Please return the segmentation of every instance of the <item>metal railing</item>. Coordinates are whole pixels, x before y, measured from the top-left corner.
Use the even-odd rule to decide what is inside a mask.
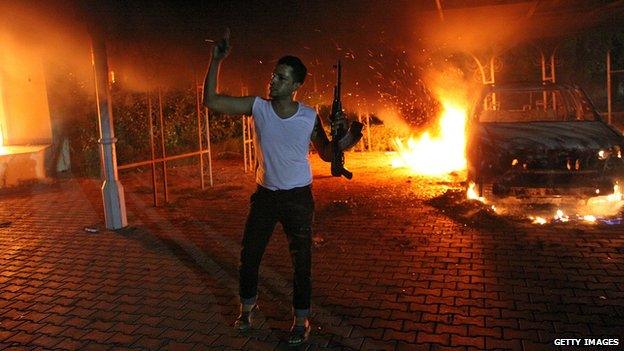
[[[253,135],[253,121],[251,116],[247,116],[243,115],[242,118],[243,140],[244,167],[245,173],[249,170],[255,170],[255,156],[254,149],[255,147]]]
[[[156,168],[157,164],[160,164],[162,168],[162,174],[164,201],[166,204],[169,200],[167,169],[167,162],[170,161],[194,157],[198,157],[199,161],[199,182],[202,190],[205,189],[204,155],[208,154],[208,169],[210,186],[213,186],[212,161],[210,140],[209,117],[208,109],[203,108],[204,114],[202,115],[201,98],[201,90],[203,86],[199,85],[196,80],[195,85],[197,122],[198,150],[186,153],[167,156],[165,144],[164,123],[162,93],[160,87],[158,90],[158,113],[160,132],[161,157],[156,157],[155,149],[152,94],[147,91],[148,125],[149,129],[150,153],[150,159],[122,165],[118,165],[118,170],[125,170],[150,165],[151,169],[153,200],[154,206],[158,206],[158,198]],[[202,136],[205,132],[206,144],[206,149],[203,149]],[[202,117],[205,119],[205,130],[202,132]]]
[[[620,74],[624,73],[624,69],[612,69],[611,50],[608,50],[606,56],[606,72],[607,76],[606,79],[607,101],[607,120],[609,124],[612,124],[612,116],[614,113],[612,110],[612,74]]]

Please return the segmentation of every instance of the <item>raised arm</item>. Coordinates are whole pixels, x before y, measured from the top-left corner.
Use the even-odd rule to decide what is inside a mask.
[[[255,97],[251,96],[235,97],[225,95],[217,93],[218,78],[220,66],[224,58],[228,55],[230,50],[229,35],[229,28],[222,39],[214,45],[211,59],[208,70],[205,76],[203,94],[203,105],[213,111],[226,114],[243,114],[250,115],[252,112],[252,108]]]
[[[322,160],[326,162],[331,162],[333,157],[332,149],[333,151],[332,145],[325,132],[320,118],[317,114],[315,125],[311,136],[311,140],[314,146]]]

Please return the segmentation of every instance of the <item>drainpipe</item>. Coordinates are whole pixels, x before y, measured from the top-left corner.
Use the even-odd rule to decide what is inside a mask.
[[[106,228],[111,229],[120,229],[127,226],[127,220],[124,194],[124,190],[122,185],[118,178],[116,151],[115,144],[117,140],[114,136],[114,130],[112,110],[112,103],[110,97],[110,89],[106,48],[104,39],[102,35],[96,31],[91,31],[92,55],[92,63],[94,71],[99,124],[100,139],[99,140],[100,148],[101,174],[103,179],[103,183],[101,188],[103,200]]]

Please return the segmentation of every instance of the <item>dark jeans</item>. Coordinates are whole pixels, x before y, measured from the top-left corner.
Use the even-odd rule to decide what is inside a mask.
[[[257,295],[258,273],[261,260],[272,233],[277,223],[281,222],[288,241],[290,255],[294,269],[293,282],[294,280],[293,306],[297,315],[307,315],[310,307],[311,287],[311,239],[314,203],[310,186],[291,189],[274,191],[258,186],[257,190],[251,197],[250,209],[246,223],[242,244],[239,272],[239,283],[241,302],[246,303],[254,303]]]

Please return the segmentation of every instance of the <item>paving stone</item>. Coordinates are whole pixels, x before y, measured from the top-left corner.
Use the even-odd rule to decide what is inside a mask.
[[[15,334],[16,334],[16,332],[11,330],[0,330],[0,342],[1,342],[9,338]]]
[[[107,339],[107,343],[119,344],[124,346],[131,345],[138,339],[141,337],[138,335],[131,335],[119,332],[115,332],[111,337]]]
[[[394,340],[399,341],[403,341],[408,343],[412,343],[415,342],[416,338],[416,333],[412,332],[403,332],[391,329],[386,329],[383,336],[383,340],[387,340],[390,341]]]
[[[487,337],[485,339],[485,349],[498,349],[517,350],[521,349],[522,345],[522,341],[520,339],[504,340]]]
[[[448,186],[413,178],[406,184],[407,175],[396,170],[388,174],[384,154],[348,154],[355,175],[351,182],[326,176],[327,167],[312,157],[315,174],[314,194],[316,202],[315,231],[325,242],[314,249],[312,322],[315,328],[308,350],[357,349],[368,350],[537,349],[551,348],[553,339],[565,335],[580,337],[601,335],[614,337],[624,322],[624,269],[617,248],[624,247],[624,229],[584,227],[582,232],[555,226],[548,228],[519,223],[512,230],[465,225],[450,212],[427,203],[431,193],[442,194]],[[276,229],[263,260],[260,283],[261,315],[255,330],[246,335],[233,331],[231,325],[237,311],[238,261],[240,237],[254,181],[252,175],[242,173],[239,160],[218,160],[214,187],[201,191],[187,186],[195,181],[187,167],[171,168],[181,182],[171,182],[171,203],[166,206],[152,207],[149,177],[130,170],[122,174],[131,229],[112,231],[103,229],[100,181],[81,178],[60,179],[44,185],[16,189],[2,194],[0,209],[12,209],[12,226],[0,229],[0,349],[110,350],[114,349],[283,350],[290,320],[291,269],[288,250],[282,227]],[[82,231],[89,225],[101,228],[97,234]]]
[[[401,341],[397,341],[396,351],[429,351],[432,345],[428,344],[420,344],[406,343]]]
[[[69,338],[63,338],[59,343],[55,345],[55,348],[62,350],[80,350],[82,346],[89,342],[87,341],[80,341]]]
[[[36,339],[38,335],[31,334],[21,331],[19,331],[5,339],[4,342],[11,343],[15,343],[23,345],[30,345],[32,341]]]
[[[170,341],[166,339],[155,338],[144,336],[136,340],[133,346],[150,350],[154,350],[159,349],[165,344],[166,344]]]
[[[35,339],[31,342],[33,345],[40,346],[46,349],[51,349],[56,347],[56,345],[63,341],[63,338],[54,336],[44,335],[42,335]]]
[[[450,334],[444,334],[440,333],[432,334],[423,332],[419,332],[417,336],[417,343],[430,343],[448,346],[449,344],[450,346]]]
[[[97,342],[102,343],[106,341],[112,337],[113,333],[108,332],[104,332],[97,330],[91,330],[82,336],[81,339],[94,341]]]
[[[387,351],[394,350],[396,347],[396,341],[388,341],[382,342],[375,340],[365,338],[363,343],[361,347],[361,350],[374,350],[378,351],[389,350]]]
[[[69,337],[75,340],[79,340],[86,334],[90,332],[90,330],[86,329],[82,329],[74,327],[69,327],[63,331],[62,335],[66,337]]]
[[[91,351],[107,351],[111,350],[114,346],[109,344],[104,344],[91,342],[86,344],[82,346],[82,350]]]

